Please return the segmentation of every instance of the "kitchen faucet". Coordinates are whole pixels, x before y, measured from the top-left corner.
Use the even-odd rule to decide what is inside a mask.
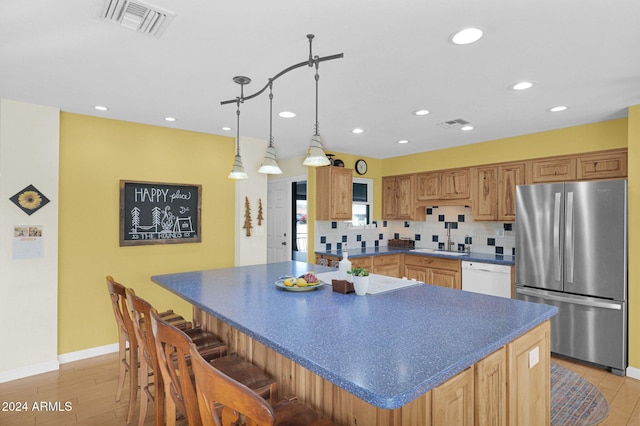
[[[447,236],[447,251],[452,251],[452,247],[454,244],[455,243],[451,241],[451,224],[449,221],[447,224],[446,222]]]

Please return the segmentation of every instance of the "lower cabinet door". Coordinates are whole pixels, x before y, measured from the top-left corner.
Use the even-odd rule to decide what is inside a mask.
[[[466,425],[470,426],[474,425],[474,367],[472,366],[432,390],[432,424],[435,426]]]

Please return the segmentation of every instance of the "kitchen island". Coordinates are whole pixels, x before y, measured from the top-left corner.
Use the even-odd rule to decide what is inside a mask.
[[[281,396],[292,393],[342,424],[377,425],[411,424],[424,425],[459,419],[473,423],[474,416],[497,416],[515,424],[549,424],[549,319],[557,310],[553,307],[424,285],[416,285],[375,295],[360,296],[335,293],[328,284],[307,292],[289,292],[276,287],[274,282],[284,275],[299,276],[310,270],[327,273],[333,269],[297,262],[269,264],[153,276],[152,281],[190,302],[195,308],[194,319],[226,341],[230,348],[278,378]]]

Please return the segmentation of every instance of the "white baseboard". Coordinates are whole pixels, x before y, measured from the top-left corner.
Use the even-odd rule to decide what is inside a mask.
[[[57,360],[23,367],[3,372],[0,372],[0,383],[11,381],[59,369],[60,364],[62,364],[94,357],[111,353],[118,351],[119,347],[118,343],[106,345],[64,354],[58,355]]]
[[[118,343],[114,343],[106,345],[87,349],[69,353],[63,354],[58,355],[58,360],[60,364],[62,364],[94,357],[111,353],[118,351],[119,347]]]
[[[18,368],[2,372],[0,372],[0,383],[4,383],[10,381],[19,379],[39,374],[57,370],[59,369],[59,362],[55,360],[45,362],[41,363]]]
[[[640,380],[640,369],[634,367],[628,366],[626,370],[626,375],[629,377]]]

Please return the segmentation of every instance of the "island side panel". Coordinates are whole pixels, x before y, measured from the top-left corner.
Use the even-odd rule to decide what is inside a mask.
[[[527,426],[550,425],[550,321],[547,320],[507,345],[508,377],[508,424]]]

